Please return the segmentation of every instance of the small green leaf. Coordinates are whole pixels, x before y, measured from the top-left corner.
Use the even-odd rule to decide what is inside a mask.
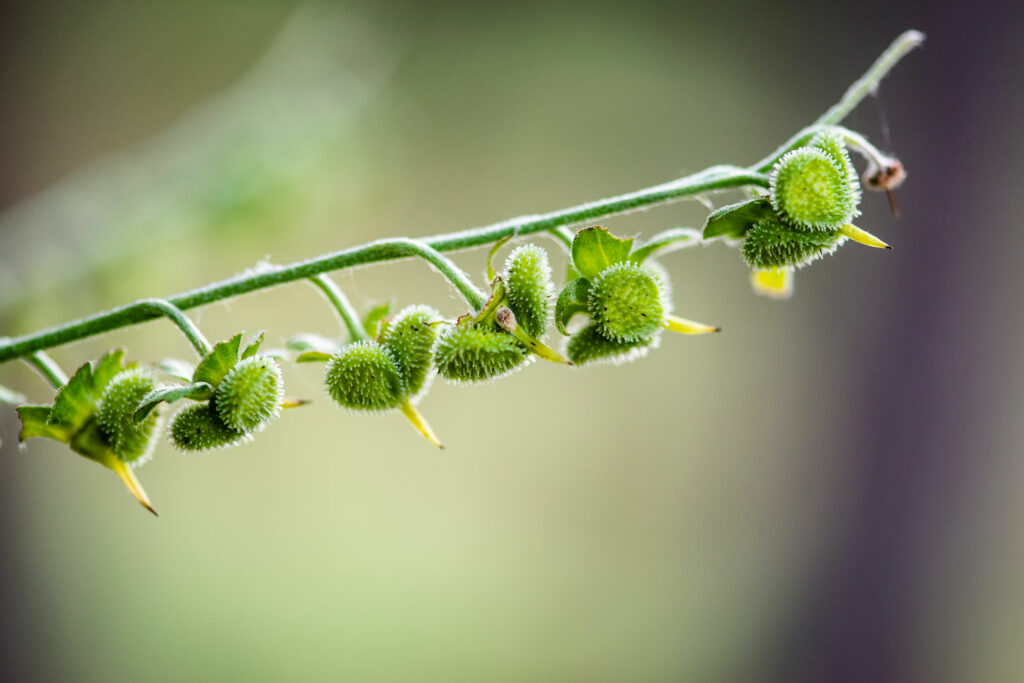
[[[657,252],[679,243],[690,241],[701,241],[701,236],[699,232],[688,228],[674,228],[662,232],[655,235],[642,246],[633,251],[628,258],[635,263],[641,263],[647,258]]]
[[[238,363],[242,334],[238,333],[229,340],[216,344],[211,352],[199,363],[192,378],[194,382],[206,382],[215,388],[224,377]]]
[[[624,239],[616,237],[603,227],[592,227],[579,230],[574,237],[571,250],[573,265],[583,278],[593,279],[602,271],[611,265],[627,260],[633,244],[633,238]]]
[[[315,350],[312,350],[301,353],[295,360],[296,363],[321,362],[329,361],[334,355],[333,354]]]
[[[287,342],[286,346],[289,350],[301,353],[308,351],[320,351],[326,353],[335,353],[340,351],[340,347],[335,341],[319,335],[304,333],[294,336]]]
[[[176,358],[164,358],[157,364],[157,368],[169,376],[181,379],[187,382],[191,380],[195,369],[190,363]]]
[[[255,356],[264,340],[265,335],[264,331],[260,331],[244,349],[241,354],[240,359],[243,360]]]
[[[52,408],[48,406],[24,405],[16,409],[22,424],[22,429],[19,436],[19,441],[22,442],[29,438],[36,437],[45,437],[67,443],[70,439],[72,433],[65,425],[49,424],[49,418]]]
[[[17,406],[25,403],[27,399],[24,395],[0,385],[0,404],[5,404]]]
[[[576,313],[587,313],[587,304],[590,288],[589,280],[582,278],[578,278],[567,283],[560,293],[556,302],[555,315],[556,326],[562,334],[568,334],[567,325],[570,320]]]
[[[711,213],[708,217],[703,230],[703,239],[709,239],[722,236],[736,238],[742,238],[750,227],[755,223],[772,216],[774,212],[770,202],[765,196],[752,199],[723,207]]]
[[[383,319],[388,316],[393,302],[390,300],[371,309],[366,315],[363,322],[363,326],[366,333],[370,338],[376,339],[382,331],[381,327]],[[337,344],[335,348],[337,351]]]
[[[106,387],[117,374],[127,367],[133,367],[134,364],[125,365],[123,361],[125,353],[125,349],[115,349],[108,352],[101,357],[93,371],[93,390],[98,401]]]
[[[509,235],[500,239],[494,244],[489,252],[487,260],[487,269],[486,267],[487,280],[490,284],[497,276],[497,272],[493,265],[494,258],[501,247],[512,239],[513,235]]]
[[[159,403],[164,402],[170,404],[182,399],[186,398],[198,401],[209,400],[213,395],[213,387],[205,382],[198,382],[183,386],[173,386],[157,388],[145,396],[133,415],[134,421],[139,422],[143,421]]]
[[[117,373],[121,371],[124,353],[124,349],[115,349],[104,355],[96,364],[95,369],[92,362],[88,362],[79,367],[69,381],[58,392],[49,419],[49,423],[67,427],[73,432],[78,431],[95,413],[97,404],[101,397],[104,389]]]

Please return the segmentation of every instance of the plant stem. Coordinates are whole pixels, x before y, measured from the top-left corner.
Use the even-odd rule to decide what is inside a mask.
[[[869,95],[874,93],[881,81],[903,57],[922,44],[925,38],[924,34],[915,30],[909,30],[899,35],[859,79],[852,84],[837,103],[831,107],[812,124],[794,136],[770,155],[750,167],[761,172],[766,172],[778,158],[801,143],[797,142],[810,131],[827,125],[838,124]]]
[[[129,306],[135,308],[154,317],[164,316],[173,322],[189,341],[201,359],[211,352],[212,348],[209,342],[192,320],[188,318],[180,308],[166,300],[157,298],[148,298],[136,302]]]
[[[769,182],[765,172],[771,166],[763,161],[748,168],[726,165],[715,166],[691,175],[640,190],[547,213],[519,217],[486,226],[414,240],[401,238],[377,241],[283,266],[269,266],[170,297],[166,300],[149,299],[129,304],[45,330],[0,342],[0,363],[38,351],[143,322],[165,314],[177,323],[199,352],[205,340],[183,315],[175,316],[172,310],[181,311],[251,292],[341,269],[417,256],[427,259],[455,285],[474,309],[483,306],[484,297],[461,271],[438,253],[485,245],[510,236],[523,236],[543,231],[550,231],[677,200],[681,198],[715,190],[753,186],[768,188]],[[815,122],[815,126],[837,124],[873,90],[884,76],[911,50],[923,41],[923,34],[909,30],[900,36],[848,90],[839,101]],[[766,159],[776,159],[790,147],[803,131]]]
[[[325,296],[334,308],[348,332],[352,342],[361,341],[369,338],[360,322],[357,312],[343,292],[327,274],[319,274],[309,279]]]
[[[45,379],[49,382],[54,389],[59,389],[68,382],[68,377],[54,360],[47,354],[43,351],[37,351],[24,358],[29,365],[30,365]]]

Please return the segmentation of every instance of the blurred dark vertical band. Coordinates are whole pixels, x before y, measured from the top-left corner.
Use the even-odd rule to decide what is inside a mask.
[[[944,597],[931,593],[969,493],[985,457],[988,406],[997,405],[999,395],[975,395],[986,384],[978,379],[998,371],[998,333],[983,320],[994,296],[1005,298],[1006,310],[1019,309],[1019,294],[998,286],[1000,268],[1011,269],[1012,244],[1006,244],[999,208],[983,200],[997,186],[987,149],[998,149],[1000,132],[990,124],[1013,103],[999,100],[1015,78],[1012,67],[1019,45],[1020,5],[1008,1],[974,6],[917,2],[858,4],[867,19],[865,32],[874,35],[879,24],[923,29],[927,36],[924,52],[909,70],[893,78],[902,90],[888,95],[907,108],[894,142],[912,176],[899,194],[909,210],[892,232],[902,248],[914,252],[899,261],[891,289],[878,298],[888,317],[838,353],[849,360],[851,395],[847,396],[850,442],[839,446],[860,479],[850,485],[856,496],[843,527],[834,529],[825,556],[817,559],[818,576],[807,586],[772,681],[887,683],[923,680],[919,670],[923,607]],[[950,670],[942,680],[958,680]]]

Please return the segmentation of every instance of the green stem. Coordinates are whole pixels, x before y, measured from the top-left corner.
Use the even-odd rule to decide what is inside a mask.
[[[880,82],[902,58],[922,44],[926,36],[918,30],[908,30],[898,36],[867,70],[863,76],[851,85],[837,103],[827,110],[815,123],[816,125],[837,124],[843,120],[869,95],[875,93]]]
[[[769,172],[776,162],[787,153],[805,145],[817,134],[823,132],[832,132],[838,134],[846,145],[857,152],[867,160],[880,168],[885,168],[896,161],[872,144],[861,134],[844,127],[830,124],[823,125],[815,124],[802,130],[788,141],[787,145],[776,150],[773,154],[758,162],[757,169],[765,173]]]
[[[156,298],[146,298],[128,306],[129,309],[133,308],[154,318],[161,316],[166,317],[175,324],[188,340],[201,358],[209,354],[212,348],[209,342],[192,320],[187,317],[181,309],[167,300]]]
[[[552,236],[563,245],[568,253],[571,253],[572,241],[575,234],[571,231],[563,226],[549,231]]]
[[[34,352],[168,315],[189,335],[178,319],[152,302],[162,302],[182,311],[236,296],[341,269],[417,256],[427,259],[455,284],[475,309],[483,305],[484,297],[460,270],[436,253],[465,249],[492,243],[506,236],[521,236],[581,224],[715,190],[753,186],[766,188],[770,185],[762,163],[748,168],[722,165],[652,187],[543,214],[524,216],[472,229],[428,237],[421,240],[397,239],[378,241],[284,266],[272,266],[214,283],[161,300],[146,300],[129,304],[55,327],[0,342],[0,362],[29,355]],[[849,88],[840,101],[815,122],[817,126],[836,124],[869,94],[900,59],[923,41],[923,34],[909,30],[900,36],[857,82]],[[189,337],[199,351],[201,337]],[[787,142],[780,150],[789,149],[792,142]],[[777,158],[778,152],[767,158]]]
[[[25,357],[26,362],[31,366],[45,379],[50,383],[53,388],[58,390],[68,382],[68,377],[54,360],[47,354],[43,351],[37,351]]]
[[[367,340],[369,338],[360,322],[357,312],[342,291],[330,277],[324,274],[319,274],[309,279],[325,296],[335,309],[348,332],[352,342]]]
[[[776,160],[788,151],[800,145],[797,141],[809,131],[823,126],[838,124],[869,95],[874,93],[881,81],[903,57],[922,44],[925,38],[924,34],[915,30],[909,30],[897,37],[860,78],[851,85],[837,103],[830,108],[811,125],[800,132],[764,159],[749,167],[765,173]]]

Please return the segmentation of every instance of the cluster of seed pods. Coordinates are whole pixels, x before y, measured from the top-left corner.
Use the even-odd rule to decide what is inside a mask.
[[[633,360],[657,345],[664,330],[701,335],[719,328],[672,316],[668,275],[648,258],[673,241],[696,239],[695,232],[676,230],[635,249],[632,239],[616,237],[600,226],[579,230],[571,240],[567,283],[556,296],[548,254],[536,244],[522,244],[511,251],[500,274],[490,263],[502,240],[488,258],[489,295],[475,289],[462,272],[448,276],[459,282],[470,309],[455,319],[445,319],[437,310],[423,305],[410,306],[390,317],[376,310],[362,324],[346,298],[325,275],[314,278],[345,320],[351,338],[343,344],[310,335],[299,335],[288,344],[298,362],[324,362],[325,391],[337,405],[355,412],[401,412],[426,439],[440,447],[441,443],[417,407],[436,374],[455,384],[487,383],[520,369],[536,357],[570,366]],[[145,507],[153,509],[132,471],[150,457],[164,422],[160,405],[186,401],[170,420],[169,441],[182,452],[208,451],[242,444],[280,415],[282,408],[304,404],[284,397],[279,355],[260,353],[262,334],[243,347],[241,333],[208,349],[195,367],[165,369],[177,382],[161,385],[152,370],[124,362],[122,350],[112,351],[96,362],[83,365],[58,393],[52,406],[23,406],[18,409],[23,423],[21,438],[46,437],[67,443],[74,451],[113,470]],[[711,213],[703,236],[741,237],[743,258],[761,274],[804,266],[851,238],[877,247],[886,245],[852,225],[860,198],[856,175],[842,140],[826,132],[780,158],[772,171],[770,194]],[[551,320],[566,338],[561,351],[546,345]]]

